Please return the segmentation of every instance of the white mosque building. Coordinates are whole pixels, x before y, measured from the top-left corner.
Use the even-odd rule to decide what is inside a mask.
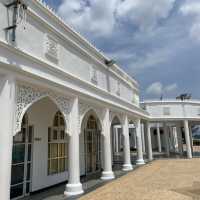
[[[138,83],[111,60],[105,56],[79,34],[68,26],[49,8],[39,0],[0,0],[0,125],[0,158],[1,162],[0,169],[0,192],[2,200],[17,199],[29,195],[33,192],[67,181],[64,193],[67,196],[83,194],[83,190],[80,177],[97,173],[101,173],[100,179],[107,181],[116,177],[113,169],[114,163],[114,156],[122,154],[123,163],[122,170],[128,171],[133,169],[133,164],[130,156],[136,151],[138,155],[134,162],[138,165],[145,164],[145,161],[153,160],[155,150],[159,155],[168,156],[173,153],[183,156],[185,151],[188,158],[192,158],[193,152],[193,143],[191,131],[191,127],[197,124],[200,119],[200,101],[148,101],[140,104]]]

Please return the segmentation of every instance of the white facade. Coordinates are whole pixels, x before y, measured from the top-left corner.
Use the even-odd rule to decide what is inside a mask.
[[[181,155],[185,149],[188,158],[192,158],[193,150],[196,144],[193,144],[193,140],[192,127],[200,124],[200,100],[186,100],[182,101],[178,100],[167,100],[163,101],[146,101],[141,103],[141,107],[149,113],[152,132],[151,136],[152,138],[152,149],[158,148],[160,153],[164,149],[168,154],[171,152],[175,153],[179,152]],[[194,141],[198,144],[198,139]],[[162,131],[162,134],[159,132]],[[198,146],[197,149],[198,152]]]
[[[124,152],[124,159],[123,170],[132,170],[130,156],[129,125],[130,120],[137,125],[137,136],[140,140],[140,119],[148,119],[148,113],[139,107],[139,86],[136,80],[130,77],[115,64],[111,66],[106,65],[107,58],[77,33],[70,28],[49,9],[39,1],[23,1],[28,6],[27,10],[20,4],[12,4],[13,1],[1,0],[0,5],[0,104],[1,115],[0,120],[1,124],[0,133],[2,139],[0,143],[0,159],[4,161],[1,166],[0,172],[1,198],[5,200],[10,199],[10,188],[21,187],[22,191],[18,188],[14,190],[14,198],[63,182],[68,181],[65,192],[66,196],[84,193],[79,177],[102,169],[102,180],[114,179],[114,174],[112,169],[111,128],[117,118],[123,129],[122,133],[124,140],[123,146]],[[63,117],[65,136],[62,135],[61,127],[57,127],[54,123],[55,116],[59,111]],[[17,18],[17,27],[13,27],[13,16],[16,10],[20,14],[15,16],[19,18],[21,13],[26,12],[26,22]],[[143,165],[142,148],[140,142],[138,160]],[[19,183],[14,183],[21,172],[23,165],[23,172],[23,181]],[[14,161],[21,159],[21,151],[25,153],[21,164]],[[21,123],[27,115],[28,125]],[[66,143],[65,155],[60,148]],[[62,158],[68,167],[63,172],[63,164]],[[30,133],[33,134],[32,142],[28,142]],[[58,171],[51,174],[51,170],[55,170],[55,163]],[[99,147],[94,146],[95,141],[99,142]],[[23,142],[23,135],[26,135],[26,143]],[[93,125],[89,124],[89,119],[94,121]],[[14,172],[11,177],[11,164]],[[99,166],[94,165],[98,160]],[[50,136],[54,138],[49,142]],[[31,160],[26,157],[31,155]],[[21,195],[15,195],[17,191]],[[28,151],[31,145],[31,152]],[[14,153],[12,158],[12,148]],[[90,147],[90,138],[92,142]],[[56,149],[52,150],[56,145]],[[25,151],[21,147],[25,147]]]
[[[0,191],[2,200],[10,200],[10,190],[13,197],[22,197],[32,192],[63,182],[67,182],[65,191],[63,191],[66,196],[82,194],[83,192],[80,176],[101,172],[101,180],[109,180],[115,178],[113,168],[115,157],[123,153],[123,159],[122,170],[127,171],[132,170],[131,151],[137,151],[136,164],[140,165],[144,164],[144,152],[149,160],[153,160],[153,150],[157,148],[160,154],[165,150],[168,156],[171,151],[180,152],[183,148],[182,137],[180,129],[181,123],[184,127],[188,159],[192,157],[190,135],[190,121],[197,121],[200,113],[200,102],[147,102],[140,104],[147,109],[142,109],[139,103],[139,86],[136,80],[128,75],[115,64],[111,65],[106,64],[109,60],[85,39],[69,27],[46,6],[40,1],[18,1],[26,4],[27,8],[21,4],[6,0],[0,0],[0,109],[1,113],[0,118],[0,157],[2,161],[0,171]],[[19,19],[21,13],[26,17],[26,21]],[[13,28],[13,17],[16,13],[16,24]],[[157,131],[157,135],[153,133],[155,127]],[[23,180],[17,182],[16,177]],[[172,127],[172,134],[168,127]]]

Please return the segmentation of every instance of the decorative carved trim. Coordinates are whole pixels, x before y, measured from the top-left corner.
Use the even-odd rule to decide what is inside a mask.
[[[59,46],[57,40],[52,36],[48,34],[46,34],[45,37],[44,47],[45,55],[48,57],[50,57],[54,59],[54,61],[58,62],[59,48]]]
[[[43,89],[31,86],[29,86],[21,84],[17,84],[16,105],[17,105],[15,117],[15,134],[21,131],[21,124],[24,113],[26,112],[29,107],[39,100],[45,97],[50,97],[51,100],[55,102],[55,103],[58,107],[63,115],[65,119],[67,131],[68,131],[69,123],[70,102],[70,100],[69,99],[54,92],[50,90],[43,90]]]

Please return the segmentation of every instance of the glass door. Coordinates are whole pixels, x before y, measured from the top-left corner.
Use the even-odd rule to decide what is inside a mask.
[[[12,163],[11,178],[11,189],[10,198],[13,199],[17,199],[27,195],[30,193],[31,177],[32,158],[33,128],[32,126],[28,126],[28,122],[27,118],[24,118],[23,121],[21,132],[14,136],[13,141]]]
[[[98,172],[101,170],[101,164],[100,159],[101,161],[100,154],[101,156],[100,147],[100,134],[98,131],[94,130],[85,130],[85,154],[86,170],[86,174],[90,174]]]

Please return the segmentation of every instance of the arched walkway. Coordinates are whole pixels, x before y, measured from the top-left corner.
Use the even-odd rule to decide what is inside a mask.
[[[54,185],[67,180],[68,151],[67,142],[68,144],[67,134],[65,133],[66,129],[66,125],[65,120],[63,115],[55,103],[48,97],[44,97],[33,104],[27,109],[23,117],[21,127],[21,131],[16,134],[13,138],[12,170],[11,175],[11,198],[22,197],[27,195],[32,192]]]

